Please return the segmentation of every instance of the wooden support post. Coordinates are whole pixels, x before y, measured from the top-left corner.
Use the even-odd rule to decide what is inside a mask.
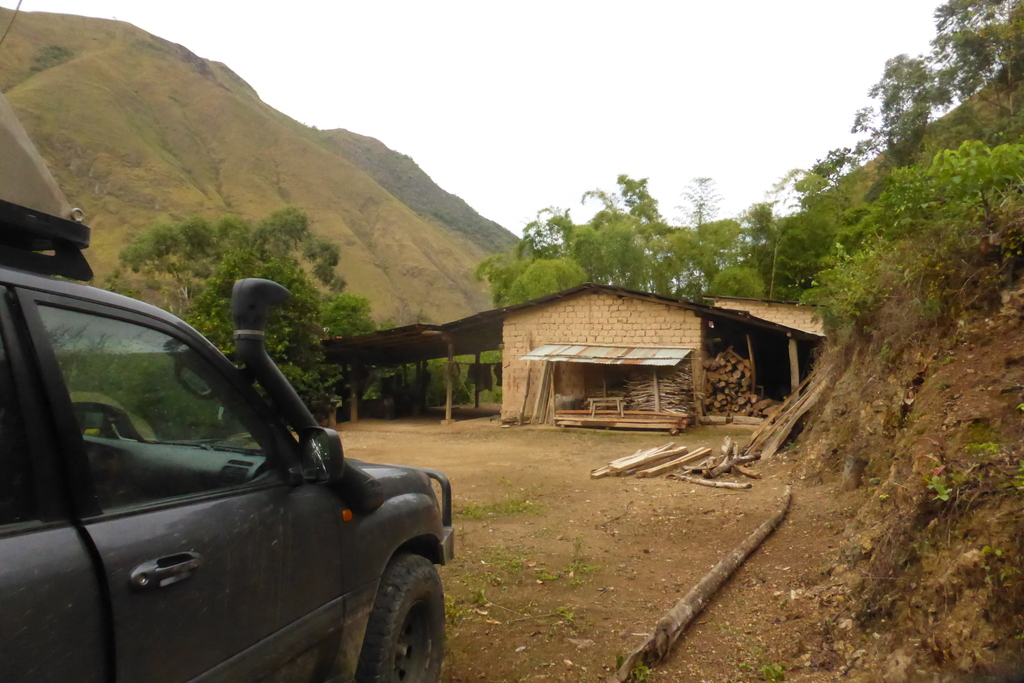
[[[452,370],[454,365],[453,358],[453,343],[449,342],[447,347],[448,349],[446,368],[446,399],[445,424],[449,424],[452,419],[452,403],[453,397]]]
[[[704,396],[703,389],[705,380],[703,362],[703,353],[702,349],[695,349],[691,351],[691,377],[693,397],[696,415],[698,419],[704,416]]]
[[[357,374],[355,366],[350,366],[350,416],[349,421],[353,423],[357,422],[359,418],[358,413],[359,395]]]
[[[555,423],[555,399],[556,395],[555,390],[555,373],[556,367],[554,363],[550,364],[551,369],[549,385],[550,385],[549,392],[549,408],[550,412],[548,416],[547,422],[553,426]]]
[[[789,359],[791,383],[791,390],[794,394],[798,389],[800,385],[800,372],[798,358],[798,352],[797,341],[793,338],[789,338]]]
[[[606,398],[608,397],[607,388],[607,368],[605,365],[601,365],[602,379],[602,397]]]
[[[478,351],[475,355],[475,367],[476,375],[474,378],[474,391],[475,395],[474,400],[474,407],[479,409],[480,397],[480,377],[482,369],[480,365],[481,356]]]
[[[757,393],[756,372],[756,366],[755,362],[751,336],[747,333],[746,337],[750,367],[750,389],[752,393]]]
[[[660,391],[658,377],[658,370],[656,366],[653,370],[653,384],[654,404],[655,404],[654,411],[660,414],[661,410]]]

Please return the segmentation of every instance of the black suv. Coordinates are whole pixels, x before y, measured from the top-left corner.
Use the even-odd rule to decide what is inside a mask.
[[[0,200],[0,678],[4,681],[437,681],[443,653],[444,598],[435,566],[452,558],[451,494],[446,478],[435,471],[344,461],[337,433],[318,426],[263,350],[262,329],[270,305],[288,296],[281,286],[262,280],[240,281],[232,301],[238,351],[246,366],[239,370],[194,329],[162,310],[122,296],[38,273],[84,278],[89,272],[81,251],[88,243],[88,228],[73,221]],[[432,479],[443,494],[439,505]]]

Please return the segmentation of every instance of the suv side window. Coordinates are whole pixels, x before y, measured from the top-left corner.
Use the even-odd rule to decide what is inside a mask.
[[[181,496],[265,482],[276,476],[276,469],[270,461],[272,439],[266,424],[214,367],[179,339],[148,327],[94,314],[42,305],[38,309],[58,360],[85,445],[101,506],[105,510]]]
[[[5,347],[0,338],[0,525],[29,521],[36,518],[36,510],[29,450],[23,420],[15,394],[13,379]]]

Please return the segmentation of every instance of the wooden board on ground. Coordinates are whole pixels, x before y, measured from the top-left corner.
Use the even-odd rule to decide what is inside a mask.
[[[654,466],[639,470],[635,475],[639,478],[647,478],[661,475],[693,462],[697,462],[708,455],[710,448],[700,448],[692,452]]]

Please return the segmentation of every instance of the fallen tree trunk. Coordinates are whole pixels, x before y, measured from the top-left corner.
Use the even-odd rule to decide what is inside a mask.
[[[707,604],[716,591],[727,581],[734,572],[779,524],[787,512],[791,498],[791,492],[787,486],[777,511],[751,534],[744,542],[723,559],[682,599],[660,620],[653,635],[632,653],[608,679],[606,683],[623,683],[629,679],[633,670],[639,665],[652,666],[665,658],[682,633]]]

